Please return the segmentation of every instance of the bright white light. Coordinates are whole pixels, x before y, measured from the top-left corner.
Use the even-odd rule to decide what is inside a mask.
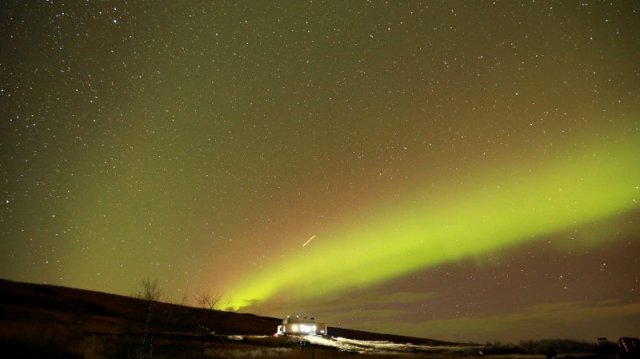
[[[293,326],[292,324],[292,331],[294,332],[298,332],[299,330],[299,329],[298,325],[294,324]]]

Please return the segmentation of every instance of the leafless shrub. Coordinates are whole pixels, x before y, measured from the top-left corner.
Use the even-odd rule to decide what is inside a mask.
[[[189,303],[189,297],[187,293],[183,293],[180,303],[176,303],[186,307]]]
[[[159,287],[157,279],[152,281],[150,278],[146,278],[141,280],[141,284],[142,288],[140,292],[135,296],[139,298],[150,301],[159,301],[161,296],[162,292],[161,288]]]
[[[216,305],[219,301],[219,297],[216,296],[212,296],[209,292],[203,292],[203,293],[199,295],[196,299],[196,304],[200,307],[207,309],[215,309]]]

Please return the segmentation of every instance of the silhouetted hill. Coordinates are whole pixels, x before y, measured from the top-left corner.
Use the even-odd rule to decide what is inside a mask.
[[[253,315],[196,308],[92,291],[48,285],[23,283],[0,279],[0,357],[80,357],[84,358],[113,357],[150,356],[155,349],[157,358],[160,351],[175,347],[179,357],[216,357],[215,353],[223,349],[240,345],[238,336],[271,336],[282,319]],[[382,340],[401,343],[409,342],[434,346],[449,344],[439,341],[329,327],[329,333],[334,336],[362,340]],[[261,347],[292,346],[293,339],[251,341],[251,348]],[[212,356],[211,346],[217,348]]]

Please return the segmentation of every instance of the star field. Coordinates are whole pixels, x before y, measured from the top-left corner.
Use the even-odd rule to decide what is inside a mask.
[[[222,297],[218,307],[274,316],[301,313],[313,315],[333,325],[458,341],[515,340],[557,337],[588,339],[634,335],[640,330],[640,216],[640,7],[632,2],[305,1],[289,2],[56,1],[28,2],[10,1],[0,8],[0,231],[0,276],[7,279],[84,288],[128,295],[137,292],[141,278],[158,278],[165,300],[179,302],[209,291]]]

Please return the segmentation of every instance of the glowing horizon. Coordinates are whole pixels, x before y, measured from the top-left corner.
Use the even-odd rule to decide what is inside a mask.
[[[623,213],[638,207],[636,199],[640,177],[639,158],[640,144],[632,140],[608,146],[592,139],[582,151],[567,151],[560,158],[530,167],[513,166],[497,177],[495,173],[485,172],[475,178],[473,185],[451,185],[437,193],[421,189],[390,205],[380,205],[376,215],[355,226],[343,226],[332,233],[318,233],[315,242],[300,255],[291,256],[283,262],[274,263],[264,271],[241,282],[220,300],[219,309],[238,310],[265,301],[294,287],[296,295],[302,298],[331,294],[356,286],[373,285],[411,272],[456,260],[460,260],[524,242],[535,236],[557,232],[573,226],[584,224],[618,213]]]
[[[106,8],[100,3],[12,1],[6,6],[1,97],[5,116],[1,145],[2,229],[0,278],[130,295],[139,291],[140,278],[157,279],[165,300],[195,305],[202,296],[220,298],[219,307],[277,317],[293,310],[327,319],[332,325],[365,329],[393,328],[401,335],[423,336],[432,333],[429,321],[465,318],[523,318],[517,327],[492,331],[458,327],[448,341],[513,341],[556,335],[566,328],[582,328],[575,336],[587,340],[600,336],[616,337],[640,330],[637,317],[612,314],[605,320],[576,318],[559,321],[540,316],[535,334],[526,309],[541,304],[572,302],[582,309],[604,300],[640,303],[640,205],[640,76],[636,5],[631,2],[564,2],[551,5],[546,2],[385,2],[381,1],[279,2],[167,2],[155,7],[139,1]]]

